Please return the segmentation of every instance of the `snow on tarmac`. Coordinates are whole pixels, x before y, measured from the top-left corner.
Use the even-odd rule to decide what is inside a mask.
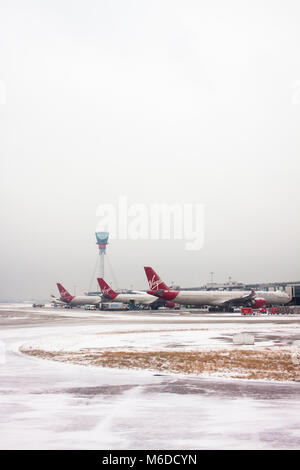
[[[234,449],[300,449],[300,385],[296,383],[284,383],[191,377],[178,374],[157,375],[153,371],[109,369],[100,367],[89,367],[40,359],[23,354],[18,349],[25,345],[35,347],[39,345],[48,350],[59,348],[69,351],[78,351],[83,348],[99,348],[148,351],[154,348],[189,350],[222,347],[231,348],[232,334],[238,331],[254,331],[258,347],[274,345],[287,347],[300,336],[300,322],[268,320],[267,324],[259,321],[241,323],[239,317],[230,317],[235,323],[226,323],[226,317],[187,315],[148,314],[131,314],[73,311],[43,312],[28,308],[28,318],[17,323],[18,313],[24,318],[24,310],[15,307],[10,309],[14,318],[10,324],[3,323],[0,330],[0,340],[5,346],[5,360],[0,362],[0,394],[1,398],[0,427],[0,448],[5,449]]]
[[[249,332],[255,335],[256,346],[267,347],[278,345],[290,345],[300,337],[300,325],[289,324],[279,325],[275,323],[266,325],[262,324],[249,324],[231,323],[224,326],[224,322],[211,324],[207,322],[200,325],[190,323],[187,317],[184,322],[170,325],[155,324],[155,318],[150,327],[141,320],[139,327],[132,328],[125,325],[121,325],[117,322],[110,325],[102,325],[98,329],[93,326],[82,329],[78,335],[74,331],[71,335],[65,332],[63,336],[49,336],[23,344],[24,348],[42,349],[48,351],[74,351],[99,349],[104,350],[167,350],[198,351],[215,349],[236,348],[232,341],[233,335],[238,333]],[[250,349],[249,345],[244,348]]]
[[[36,341],[30,342],[23,345],[25,349],[30,348],[40,349],[48,351],[74,351],[99,349],[120,350],[182,350],[186,351],[191,350],[202,350],[228,347],[226,348],[236,347],[232,342],[232,336],[237,332],[241,332],[247,330],[238,328],[224,329],[211,328],[207,331],[200,329],[183,330],[179,328],[167,330],[152,329],[151,331],[136,330],[128,332],[124,331],[107,332],[103,332],[88,334],[75,334],[70,337],[66,337],[54,336]],[[271,340],[260,341],[260,346],[271,346],[274,342]],[[287,333],[291,334],[293,333],[290,329]],[[278,333],[283,335],[283,332]]]

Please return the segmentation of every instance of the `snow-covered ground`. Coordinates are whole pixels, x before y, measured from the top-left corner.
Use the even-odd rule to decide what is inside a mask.
[[[268,317],[263,323],[261,318],[244,319],[239,316],[186,314],[150,313],[94,312],[23,308],[5,305],[0,307],[0,342],[0,387],[1,405],[0,448],[5,449],[179,449],[232,449],[300,448],[300,384],[189,377],[172,374],[157,375],[152,371],[108,369],[92,366],[88,367],[39,359],[22,354],[18,349],[24,345],[52,350],[76,351],[86,348],[105,348],[115,350],[188,350],[232,347],[232,334],[241,331],[254,332],[258,347],[290,345],[300,337],[300,319]]]
[[[198,328],[186,321],[184,325],[172,325],[169,329],[164,326],[152,324],[150,328],[144,329],[138,328],[134,329],[128,328],[113,329],[109,326],[100,328],[97,332],[94,327],[81,331],[79,335],[57,336],[48,337],[24,345],[49,350],[59,350],[74,351],[88,348],[128,350],[162,350],[166,349],[187,350],[200,350],[231,347],[236,347],[232,342],[233,335],[244,332],[253,333],[258,346],[267,346],[282,345],[293,342],[293,336],[296,340],[300,335],[300,326],[290,325],[269,325],[267,331],[265,325],[248,325],[232,324],[225,328],[223,324],[207,325],[202,325]]]

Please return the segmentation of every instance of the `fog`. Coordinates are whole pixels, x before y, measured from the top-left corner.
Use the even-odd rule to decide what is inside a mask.
[[[94,233],[99,226],[98,207],[103,204],[117,204],[120,197],[126,197],[129,204],[202,204],[204,208],[204,242],[201,249],[187,251],[184,240],[111,240],[107,252],[114,276],[107,270],[107,279],[120,288],[134,287],[139,289],[147,287],[143,266],[151,265],[169,282],[187,286],[197,286],[209,281],[211,270],[217,282],[227,281],[229,276],[238,281],[259,281],[300,280],[299,216],[300,86],[300,6],[298,1],[252,1],[164,0],[156,1],[86,0],[32,1],[2,0],[0,17],[1,221],[1,257],[0,298],[47,298],[51,292],[57,294],[55,283],[59,281],[78,294],[89,289],[98,250]]]

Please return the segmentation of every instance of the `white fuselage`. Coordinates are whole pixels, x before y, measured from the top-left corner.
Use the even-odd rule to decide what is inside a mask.
[[[252,293],[249,291],[180,291],[177,296],[173,300],[174,302],[186,305],[196,305],[203,306],[207,305],[214,306],[220,306],[227,302],[233,301],[244,296],[250,295]]]
[[[278,290],[276,291],[255,291],[255,297],[257,298],[261,298],[265,299],[266,303],[266,305],[284,305],[290,302],[291,301],[291,297],[288,293]]]
[[[172,301],[184,305],[197,305],[202,306],[206,305],[213,306],[221,306],[227,303],[228,304],[233,303],[242,305],[244,302],[243,297],[247,298],[251,293],[251,291],[214,291],[180,291],[176,297]],[[279,305],[288,303],[291,299],[286,293],[279,291],[274,292],[260,291],[254,294],[253,301],[256,298],[264,298],[267,305]]]
[[[156,296],[151,295],[146,293],[129,293],[119,294],[113,299],[110,300],[113,302],[132,303],[136,304],[140,304],[149,305],[153,303],[158,300]]]
[[[69,302],[64,302],[74,306],[76,305],[80,306],[85,305],[97,305],[102,302],[100,301],[102,300],[100,296],[76,296]]]

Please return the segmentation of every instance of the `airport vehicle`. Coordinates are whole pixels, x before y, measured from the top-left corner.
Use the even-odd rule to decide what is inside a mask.
[[[128,305],[120,302],[102,302],[100,308],[101,310],[112,311],[120,311],[129,310]]]
[[[101,302],[101,296],[90,296],[86,295],[80,296],[73,296],[59,283],[57,283],[57,286],[60,293],[60,298],[55,298],[54,302],[58,304],[65,305],[72,307],[74,306],[91,305],[99,306]]]
[[[272,292],[267,292],[263,291],[257,292],[253,291],[242,291],[238,290],[226,291],[201,290],[189,291],[182,290],[180,291],[172,290],[163,282],[155,271],[150,267],[144,267],[150,289],[148,293],[170,301],[185,305],[210,306],[210,311],[233,311],[233,306],[250,306],[254,308],[262,308],[268,305],[278,305],[290,302],[290,297],[285,293],[280,291]]]
[[[151,295],[146,292],[137,291],[129,293],[117,293],[108,285],[104,279],[98,278],[97,280],[99,284],[102,294],[103,300],[107,299],[111,302],[121,302],[133,306],[150,306],[155,303],[157,303],[157,296]]]
[[[86,304],[85,306],[84,304],[84,309],[87,310],[96,310],[96,305],[92,304]]]

